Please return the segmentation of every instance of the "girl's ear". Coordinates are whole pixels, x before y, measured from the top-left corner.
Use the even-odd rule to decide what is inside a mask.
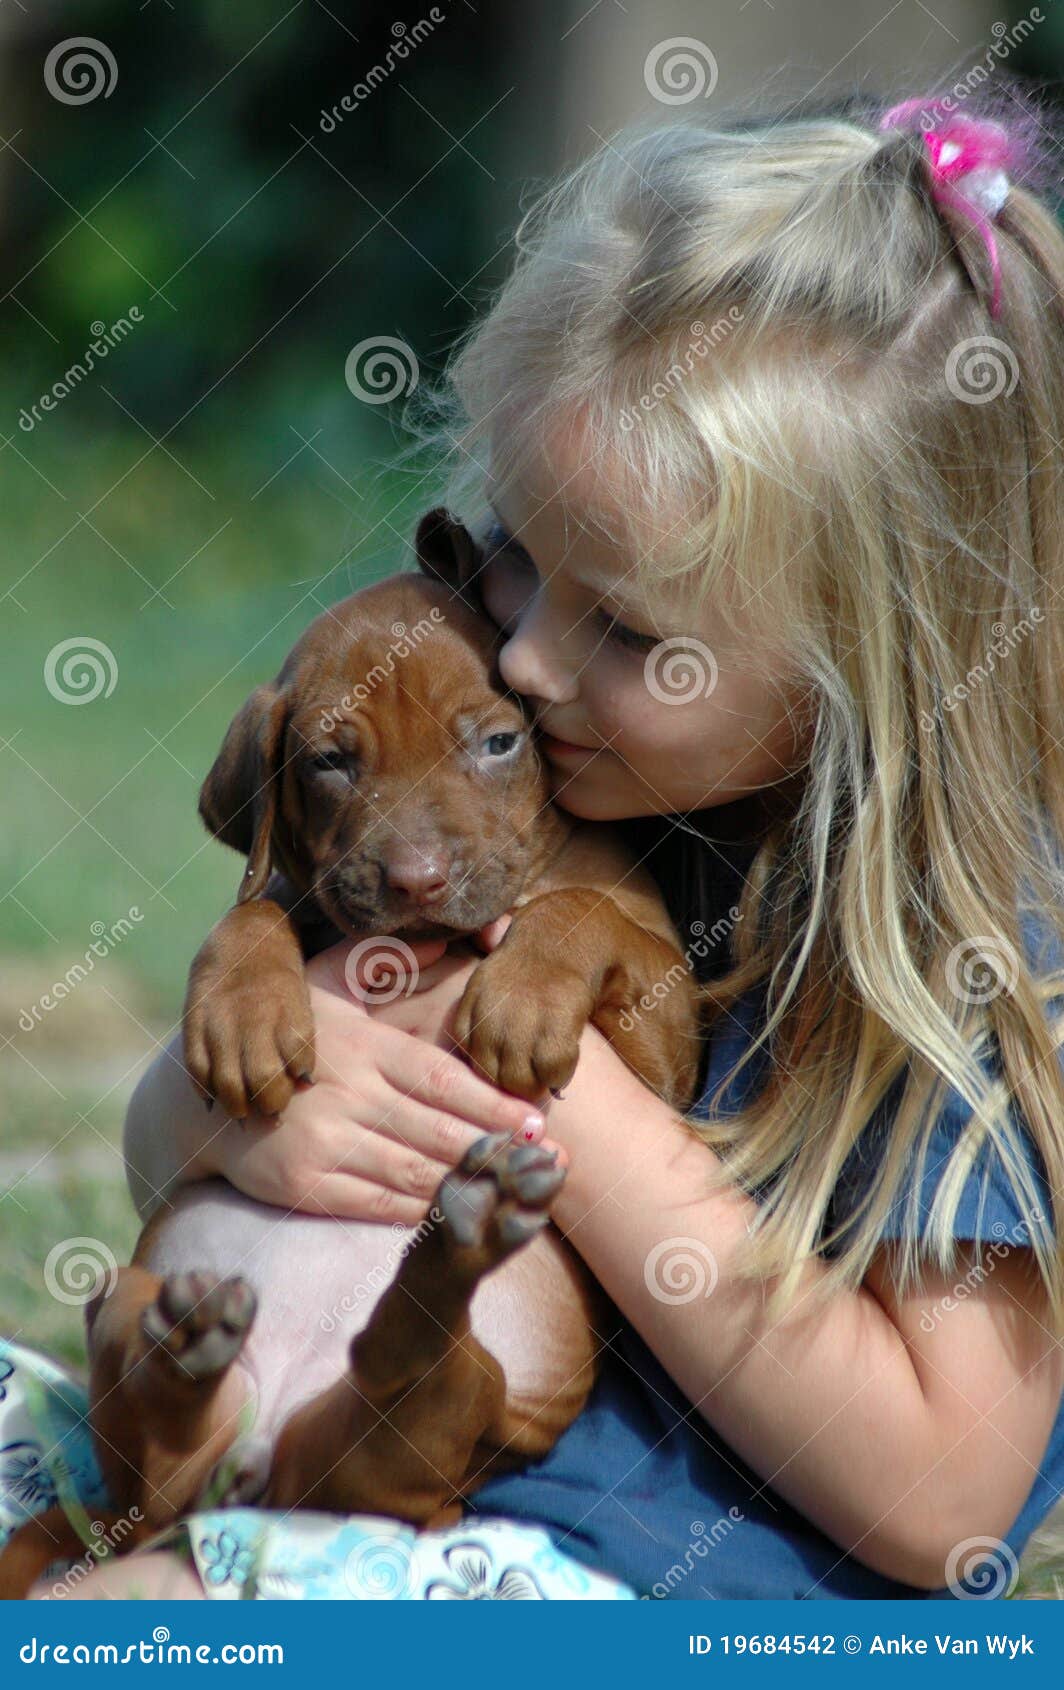
[[[248,866],[236,900],[240,904],[260,895],[268,882],[271,866],[271,842],[277,807],[280,770],[288,712],[288,697],[270,683],[257,686],[231,723],[217,757],[201,789],[198,812],[208,829],[220,840],[248,856]]]
[[[415,539],[415,549],[419,567],[424,574],[440,581],[455,593],[468,599],[473,596],[466,592],[483,562],[482,554],[469,530],[443,507],[435,507],[420,518]]]

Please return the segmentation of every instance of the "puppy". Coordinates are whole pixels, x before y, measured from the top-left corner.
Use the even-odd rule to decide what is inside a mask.
[[[528,720],[498,672],[499,632],[480,608],[475,580],[483,558],[469,532],[439,508],[422,517],[415,540],[420,573],[401,573],[359,591],[315,619],[271,683],[257,687],[231,724],[201,792],[200,813],[212,834],[248,857],[236,904],[210,932],[192,964],[183,1021],[185,1062],[194,1084],[235,1118],[276,1115],[315,1073],[314,1030],[303,963],[321,947],[341,940],[459,938],[512,911],[505,938],[476,968],[457,1007],[453,1036],[479,1074],[529,1100],[564,1087],[576,1067],[581,1033],[590,1020],[648,1085],[679,1110],[690,1105],[698,1069],[699,993],[657,886],[605,825],[580,822],[556,809]],[[228,1500],[391,1515],[425,1527],[458,1517],[461,1499],[499,1467],[543,1454],[582,1408],[594,1377],[594,1283],[548,1219],[564,1174],[541,1148],[484,1137],[440,1187],[428,1220],[415,1230],[282,1212],[213,1179],[186,1187],[147,1222],[130,1264],[88,1304],[91,1414],[101,1468],[120,1515],[140,1511],[126,1548],[191,1510],[227,1456]],[[22,1528],[0,1559],[0,1587],[28,1583],[70,1540],[65,1518],[55,1510]],[[661,982],[655,1014],[634,1019],[624,1012]],[[237,1442],[238,1422],[251,1410],[255,1430]]]

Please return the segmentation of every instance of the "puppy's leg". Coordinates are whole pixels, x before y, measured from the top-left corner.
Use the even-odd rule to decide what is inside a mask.
[[[314,1027],[300,941],[295,923],[286,910],[270,899],[261,898],[235,906],[215,924],[192,961],[183,1015],[183,1057],[191,1079],[205,1097],[219,1100],[229,1117],[243,1118],[252,1113],[275,1116],[290,1102],[298,1079],[314,1077]]]
[[[34,1583],[52,1562],[62,1560],[78,1560],[85,1555],[86,1545],[61,1506],[56,1506],[32,1517],[14,1531],[0,1553],[0,1600],[25,1600]],[[122,1523],[121,1515],[94,1511],[90,1524],[103,1534]]]
[[[193,1505],[214,1465],[236,1437],[246,1389],[229,1365],[241,1348],[255,1310],[254,1293],[241,1279],[218,1282],[207,1274],[174,1274],[164,1279],[136,1265],[119,1270],[112,1289],[98,1292],[85,1309],[90,1337],[90,1422],[99,1463],[116,1510],[96,1513],[97,1529],[121,1528],[114,1553],[126,1553]],[[61,1507],[31,1518],[14,1533],[0,1554],[0,1598],[25,1597],[32,1583],[54,1559],[80,1558],[86,1546]]]
[[[242,1347],[256,1309],[253,1290],[240,1278],[217,1281],[211,1274],[176,1273],[164,1278],[136,1265],[120,1270],[111,1292],[99,1296],[91,1313],[90,1421],[102,1470],[114,1503],[123,1510],[138,1509],[137,1531],[126,1540],[129,1546],[169,1522],[195,1503],[215,1463],[235,1439],[248,1388],[239,1370],[229,1368]]]
[[[453,1034],[476,1070],[499,1088],[533,1101],[549,1090],[558,1095],[576,1070],[583,1030],[592,1021],[644,1083],[678,1110],[689,1106],[696,1079],[699,1053],[699,993],[695,979],[673,941],[637,921],[620,907],[619,899],[592,888],[569,887],[539,895],[517,909],[502,941],[471,975],[454,1015]]]
[[[476,1446],[504,1419],[506,1383],[502,1368],[470,1331],[470,1302],[479,1281],[548,1224],[548,1206],[565,1178],[552,1153],[489,1136],[476,1142],[457,1170],[443,1181],[434,1204],[442,1218],[416,1239],[364,1330],[353,1340],[348,1375],[288,1419],[278,1440],[267,1498],[268,1507],[300,1506],[391,1515],[417,1524],[440,1523],[452,1513],[465,1484],[477,1478]]]

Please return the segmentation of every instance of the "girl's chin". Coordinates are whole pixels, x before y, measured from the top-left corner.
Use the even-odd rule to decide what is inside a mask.
[[[612,819],[612,811],[608,814],[603,811],[601,795],[596,795],[585,789],[587,785],[579,776],[565,776],[561,770],[554,770],[551,801],[559,808],[579,819],[594,820]]]
[[[610,822],[628,819],[641,812],[635,796],[614,791],[604,784],[600,786],[582,774],[567,777],[563,775],[551,784],[557,789],[552,792],[552,801],[556,806],[580,820]]]
[[[692,805],[679,801],[670,808],[664,796],[640,782],[633,776],[628,784],[628,790],[619,789],[610,782],[596,782],[593,778],[593,764],[570,776],[560,769],[552,769],[552,801],[557,807],[581,820],[601,822],[616,822],[646,816],[683,812]],[[705,805],[707,799],[702,795],[700,802]]]

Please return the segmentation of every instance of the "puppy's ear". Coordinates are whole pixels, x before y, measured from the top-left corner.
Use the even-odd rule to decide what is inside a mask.
[[[477,587],[475,579],[484,561],[482,552],[468,529],[441,506],[428,511],[419,521],[415,541],[415,548],[419,567],[423,573],[440,581],[475,606]]]
[[[220,751],[202,787],[199,800],[199,814],[209,830],[222,841],[248,856],[248,866],[236,900],[240,904],[260,895],[268,882],[271,866],[271,839],[277,809],[280,769],[288,712],[288,696],[271,684],[257,686],[231,723]]]

